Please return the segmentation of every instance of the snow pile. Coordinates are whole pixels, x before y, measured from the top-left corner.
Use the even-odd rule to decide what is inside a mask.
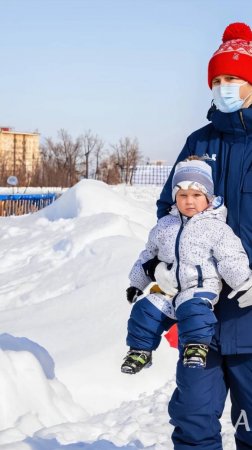
[[[81,420],[88,416],[83,409],[74,403],[66,387],[55,378],[54,371],[54,363],[47,351],[37,344],[25,338],[17,338],[7,334],[2,334],[0,340],[0,443],[12,442],[15,439],[25,439],[27,435],[31,435],[36,431],[41,428],[64,422]]]
[[[96,282],[100,279],[100,272],[105,279],[110,258],[120,260],[127,256],[131,250],[125,236],[134,241],[138,238],[146,238],[150,228],[155,222],[155,217],[153,213],[140,208],[111,189],[104,183],[86,180],[79,183],[48,207],[31,216],[12,218],[2,220],[2,234],[0,252],[0,294],[3,298],[0,305],[1,309],[44,301],[79,289],[84,285]],[[120,267],[126,277],[132,260],[127,267]],[[139,250],[134,253],[135,244],[133,246],[133,259]]]
[[[70,218],[90,216],[102,213],[110,213],[119,215],[123,217],[130,217],[134,222],[134,218],[140,218],[141,222],[148,226],[148,222],[153,215],[153,210],[149,214],[145,209],[140,210],[139,205],[136,207],[133,202],[120,195],[108,185],[102,182],[94,180],[82,180],[70,189],[65,192],[57,201],[37,213],[37,217],[45,217],[51,220],[57,220],[61,218],[67,219]],[[139,217],[141,213],[143,216]]]
[[[37,213],[23,217],[1,218],[0,255],[0,331],[0,361],[1,391],[0,450],[54,450],[63,448],[78,449],[111,450],[118,447],[133,449],[148,448],[154,450],[168,449],[171,429],[168,423],[167,403],[173,389],[177,354],[177,350],[171,349],[164,338],[154,357],[153,367],[133,377],[120,373],[120,366],[127,350],[125,343],[127,321],[131,308],[125,298],[125,290],[128,286],[128,274],[132,264],[144,246],[149,230],[156,222],[155,203],[161,188],[148,187],[110,187],[98,181],[83,180],[71,189],[67,190],[55,203]]]
[[[97,442],[97,448],[101,448],[102,441],[108,441],[119,447],[126,445],[132,446],[133,448],[150,448],[152,445],[161,450],[165,450],[168,448],[170,436],[173,428],[169,424],[167,418],[167,406],[169,399],[169,394],[175,387],[175,383],[172,382],[157,390],[151,395],[141,394],[138,400],[122,403],[120,407],[102,414],[95,415],[81,423],[69,425],[69,433],[66,437],[63,426],[54,426],[49,429],[38,432],[35,436],[45,439],[55,437],[60,444],[64,445],[69,444],[70,431],[72,432],[72,436],[80,442]]]

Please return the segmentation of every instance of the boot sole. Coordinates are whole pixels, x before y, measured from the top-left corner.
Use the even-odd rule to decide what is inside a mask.
[[[124,373],[130,374],[133,375],[140,372],[142,369],[146,369],[150,367],[152,364],[152,362],[150,362],[148,363],[138,370],[133,371],[135,370],[133,368],[129,366],[121,367],[121,372]]]

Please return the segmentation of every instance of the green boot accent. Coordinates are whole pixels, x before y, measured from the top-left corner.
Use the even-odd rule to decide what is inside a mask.
[[[183,357],[183,364],[185,367],[194,368],[205,368],[206,366],[206,359],[209,348],[208,345],[202,344],[187,344],[185,347]]]
[[[130,374],[134,374],[138,372],[144,368],[149,368],[152,364],[152,354],[150,351],[136,350],[130,350],[124,359],[124,362],[121,367],[121,372]]]

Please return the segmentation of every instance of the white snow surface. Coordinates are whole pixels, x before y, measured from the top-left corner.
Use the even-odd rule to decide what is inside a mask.
[[[130,187],[122,185],[110,187],[100,181],[84,180],[67,191],[51,205],[37,213],[20,217],[1,218],[0,255],[0,450],[25,450],[89,449],[94,450],[132,449],[169,450],[173,448],[171,441],[172,430],[167,412],[167,404],[175,386],[175,370],[178,353],[163,338],[159,348],[155,353],[152,367],[134,376],[121,374],[120,367],[127,350],[125,341],[128,317],[131,309],[125,298],[125,290],[128,286],[128,273],[133,263],[144,246],[149,230],[156,222],[156,203],[161,187],[143,186]],[[229,401],[222,420],[224,449],[234,450],[233,432],[229,417]]]

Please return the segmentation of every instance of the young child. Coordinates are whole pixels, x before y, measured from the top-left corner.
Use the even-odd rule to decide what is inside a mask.
[[[121,367],[122,372],[132,374],[139,372],[143,367],[149,367],[152,362],[152,351],[158,347],[163,331],[170,327],[171,319],[177,319],[178,323],[179,341],[183,348],[183,364],[188,367],[205,367],[208,348],[214,334],[214,325],[217,321],[213,312],[213,307],[217,301],[222,287],[221,278],[236,292],[247,290],[252,287],[252,276],[247,255],[239,239],[225,222],[227,211],[220,196],[215,198],[211,167],[205,162],[197,157],[190,157],[188,160],[178,163],[175,169],[172,184],[174,205],[168,215],[160,219],[157,224],[150,232],[146,247],[135,263],[129,275],[131,285],[127,290],[127,300],[134,304],[128,324],[127,344],[130,348]],[[159,286],[159,291],[143,295],[143,291],[155,278]],[[153,262],[156,267],[154,276]]]

